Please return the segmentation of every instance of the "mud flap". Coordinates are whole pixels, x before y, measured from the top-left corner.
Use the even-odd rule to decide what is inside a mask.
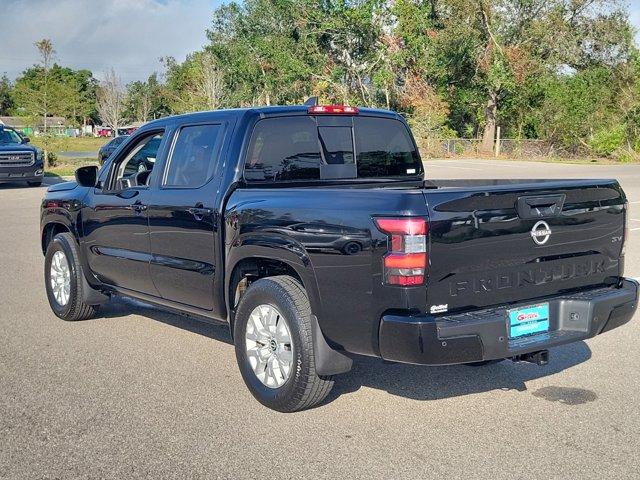
[[[331,348],[328,344],[319,326],[318,320],[315,315],[311,315],[313,342],[316,371],[318,375],[333,375],[347,372],[351,370],[353,362],[351,358]]]
[[[91,287],[83,274],[81,274],[83,286],[82,287],[83,300],[86,304],[94,306],[103,304],[109,301],[110,297]]]

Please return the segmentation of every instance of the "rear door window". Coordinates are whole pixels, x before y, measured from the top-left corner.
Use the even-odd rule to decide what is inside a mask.
[[[258,122],[251,139],[245,164],[244,176],[247,181],[261,182],[270,181],[301,180],[315,180],[320,179],[320,156],[316,124],[312,118],[298,116],[266,119]]]
[[[213,176],[217,162],[222,134],[222,125],[217,124],[199,125],[182,127],[179,132],[170,156],[163,183],[166,187],[189,188],[199,188],[208,182]]]

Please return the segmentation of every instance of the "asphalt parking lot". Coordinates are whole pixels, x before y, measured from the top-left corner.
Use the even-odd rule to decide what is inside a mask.
[[[45,189],[0,184],[0,478],[468,478],[637,478],[640,470],[640,391],[639,318],[619,329],[587,341],[553,349],[549,366],[505,362],[480,368],[457,366],[435,368],[386,364],[374,359],[359,359],[351,372],[340,377],[327,403],[315,409],[290,415],[272,412],[256,402],[245,387],[236,366],[234,353],[227,330],[121,299],[104,306],[98,319],[66,324],[51,313],[43,289],[43,260],[39,244],[39,203]],[[569,165],[542,163],[457,160],[425,162],[427,178],[618,178],[626,191],[632,211],[626,266],[627,276],[640,276],[640,166]]]

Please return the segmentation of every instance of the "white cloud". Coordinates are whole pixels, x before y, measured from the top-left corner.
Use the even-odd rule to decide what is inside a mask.
[[[22,70],[38,62],[38,55],[33,43],[42,38],[50,38],[56,50],[56,60],[59,64],[75,68],[89,68],[97,77],[113,66],[125,82],[146,78],[151,72],[161,70],[160,57],[171,56],[181,59],[188,53],[200,48],[207,43],[205,29],[210,26],[213,10],[220,0],[2,0],[0,38],[0,74],[5,73],[14,79]]]

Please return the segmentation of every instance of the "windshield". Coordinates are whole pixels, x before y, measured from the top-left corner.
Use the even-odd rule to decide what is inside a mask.
[[[22,144],[22,139],[18,133],[13,130],[1,128],[0,131],[0,144]]]

